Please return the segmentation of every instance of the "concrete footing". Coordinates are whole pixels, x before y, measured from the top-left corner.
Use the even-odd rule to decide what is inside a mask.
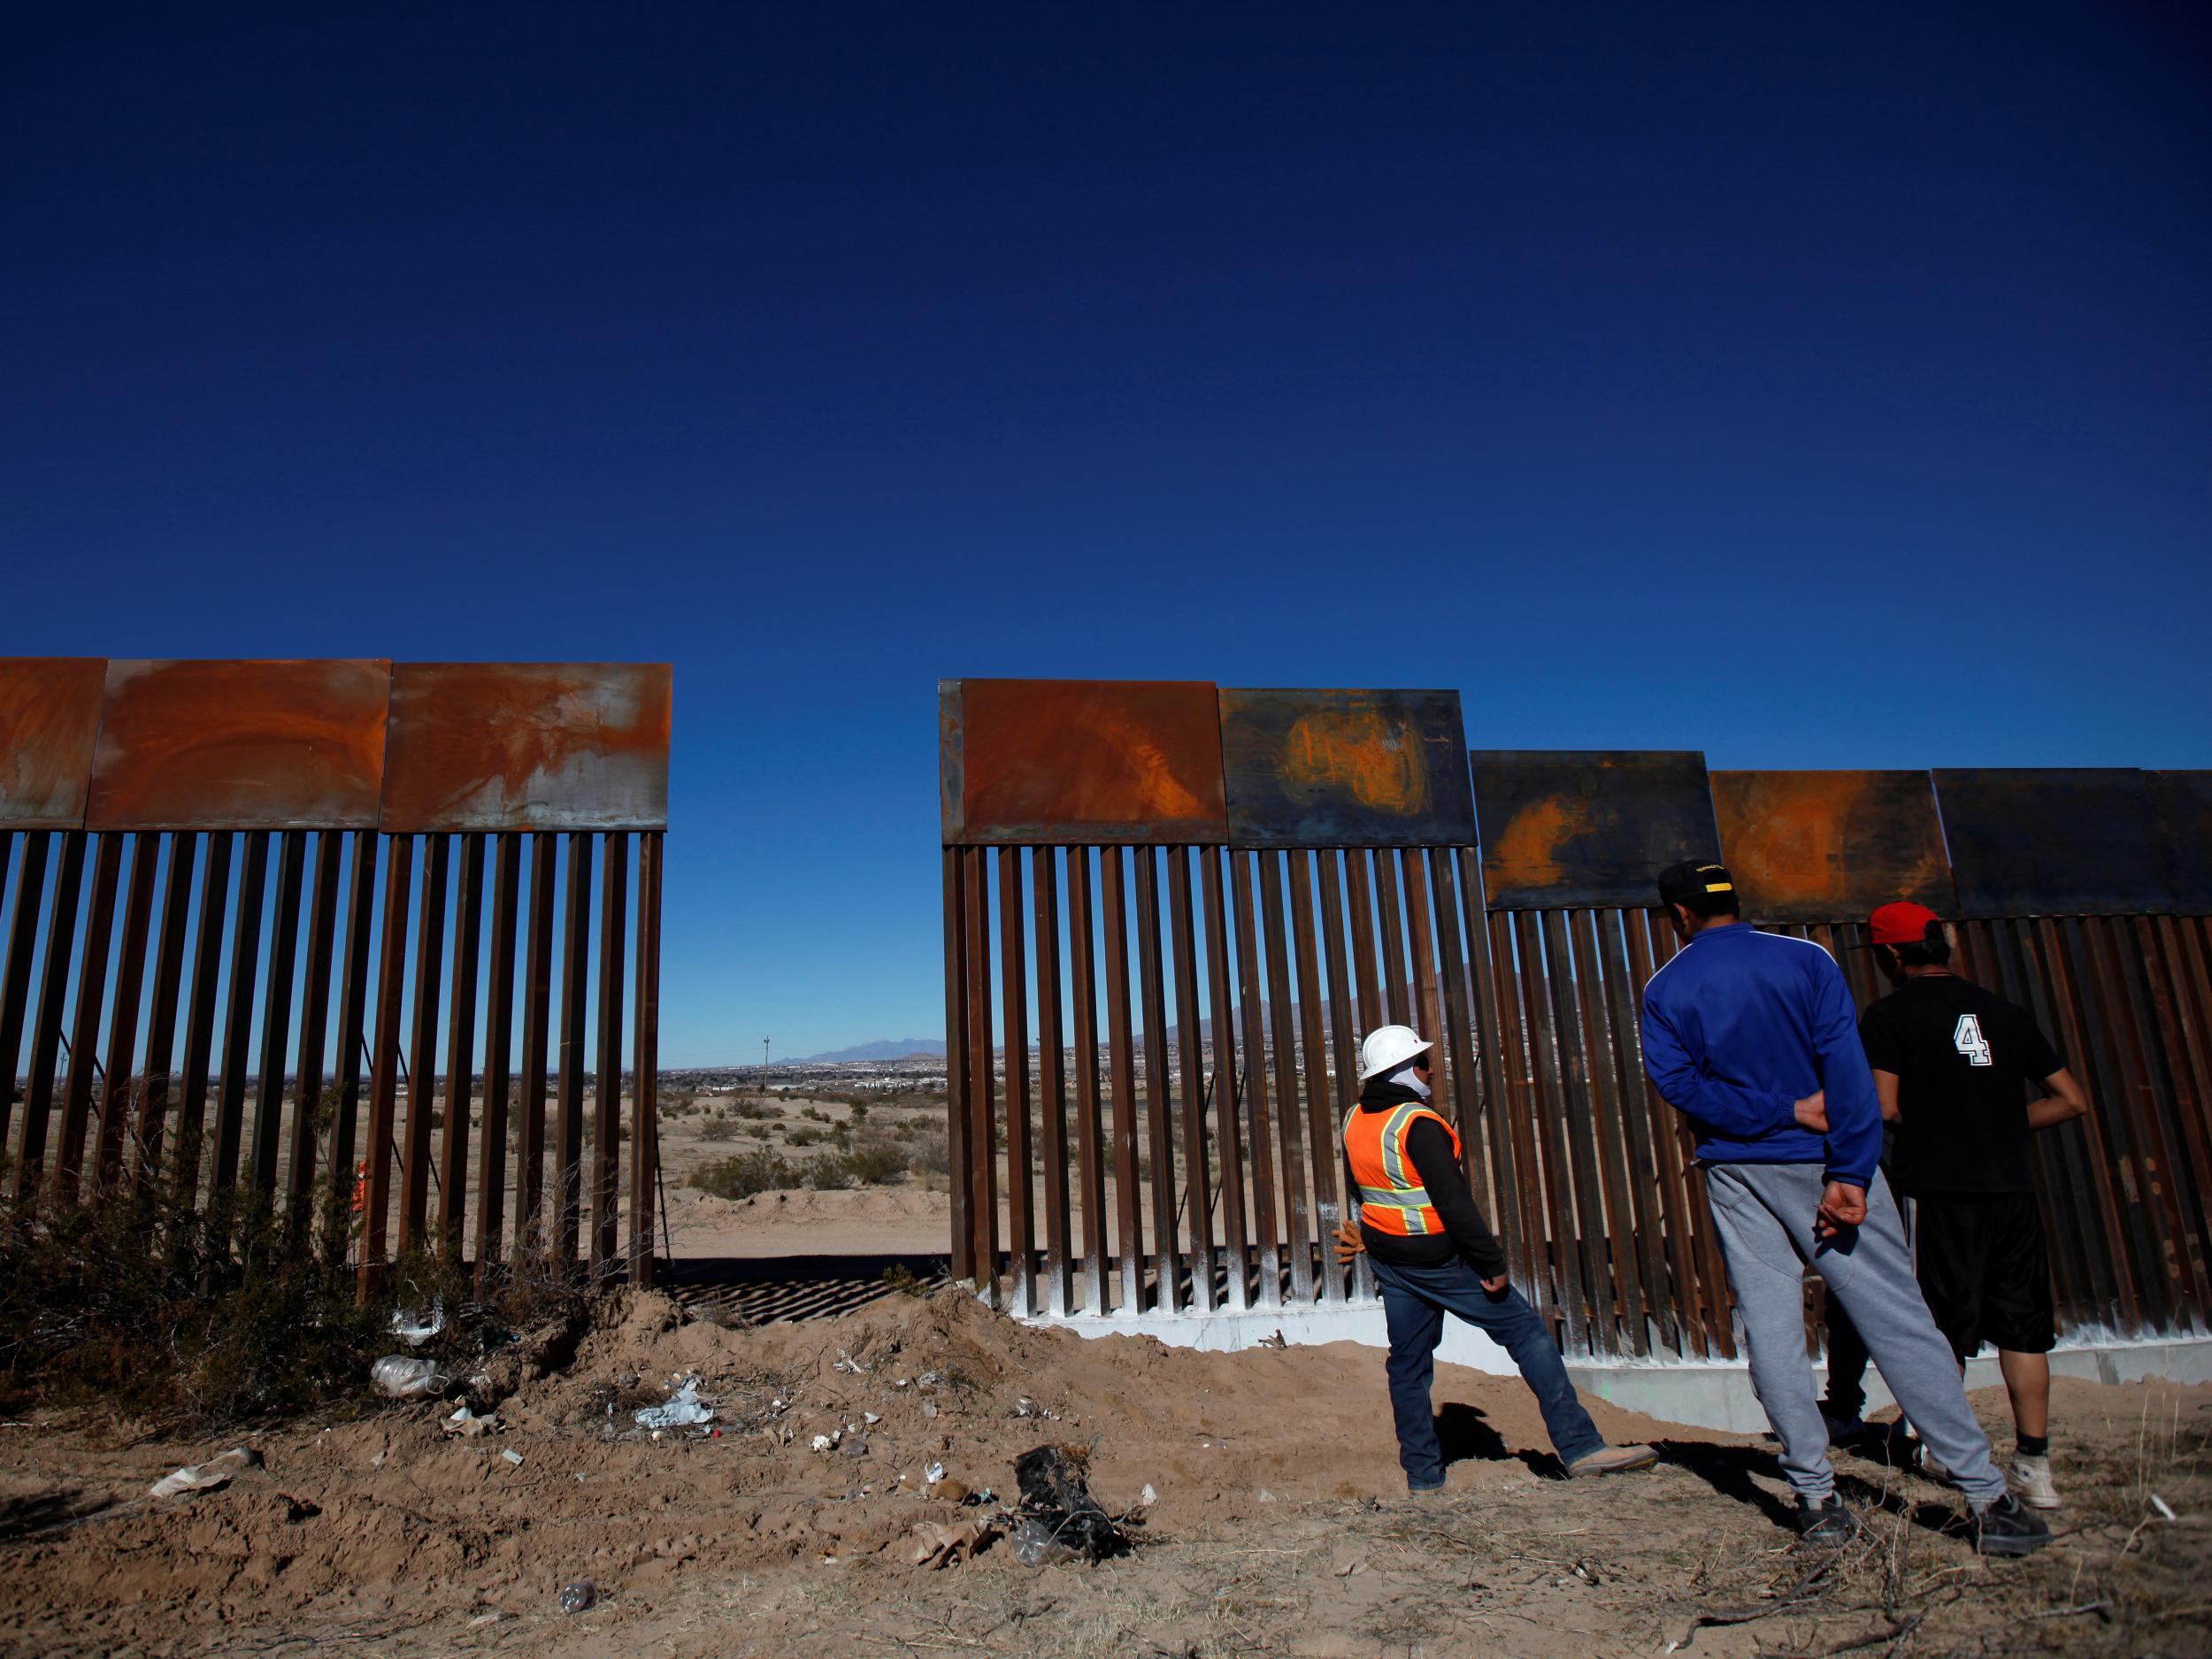
[[[1170,1345],[1214,1351],[1240,1351],[1276,1339],[1295,1347],[1344,1341],[1380,1348],[1387,1346],[1380,1302],[1369,1299],[1340,1304],[1212,1313],[1149,1313],[1130,1316],[1038,1316],[1031,1323],[1071,1330],[1087,1337],[1146,1334]],[[1583,1392],[1657,1419],[1702,1428],[1742,1432],[1759,1432],[1768,1426],[1742,1363],[1655,1355],[1651,1359],[1569,1363],[1570,1375]],[[2212,1338],[2195,1336],[2144,1340],[2085,1332],[2072,1336],[2050,1356],[2054,1375],[2114,1383],[2154,1379],[2186,1384],[2212,1382]],[[1470,1325],[1448,1319],[1437,1356],[1440,1361],[1499,1375],[1515,1374],[1506,1352]],[[1993,1352],[1969,1362],[1968,1387],[1994,1386],[2001,1382]],[[1876,1368],[1870,1367],[1865,1382],[1870,1412],[1893,1403]]]

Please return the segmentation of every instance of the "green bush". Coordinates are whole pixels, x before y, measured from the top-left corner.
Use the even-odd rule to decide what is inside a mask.
[[[726,1199],[735,1200],[772,1190],[794,1188],[801,1184],[801,1170],[778,1154],[764,1149],[738,1154],[703,1164],[690,1175],[689,1186]]]

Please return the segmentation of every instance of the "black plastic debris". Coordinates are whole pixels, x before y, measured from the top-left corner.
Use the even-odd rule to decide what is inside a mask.
[[[596,1587],[592,1581],[586,1579],[572,1582],[564,1586],[558,1594],[557,1601],[563,1611],[572,1614],[588,1610],[596,1604],[598,1594]]]
[[[1047,1445],[1023,1455],[1015,1463],[1021,1519],[1013,1534],[1018,1558],[1031,1565],[1071,1559],[1102,1560],[1128,1553],[1132,1546],[1127,1533],[1089,1493],[1085,1479],[1086,1454],[1074,1448]]]

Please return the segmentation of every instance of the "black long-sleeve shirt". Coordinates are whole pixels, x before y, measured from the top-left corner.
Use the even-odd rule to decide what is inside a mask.
[[[1484,1279],[1507,1276],[1506,1256],[1479,1210],[1447,1131],[1433,1118],[1417,1118],[1406,1136],[1406,1152],[1446,1230],[1440,1234],[1402,1237],[1378,1231],[1362,1221],[1361,1234],[1369,1252],[1379,1259],[1405,1265],[1440,1265],[1458,1255]],[[1385,1114],[1419,1097],[1409,1089],[1378,1079],[1365,1086],[1358,1110]],[[1356,1180],[1349,1189],[1356,1195]]]

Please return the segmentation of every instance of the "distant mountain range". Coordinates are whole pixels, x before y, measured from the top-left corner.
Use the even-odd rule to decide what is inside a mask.
[[[917,1056],[942,1058],[947,1051],[943,1040],[922,1038],[879,1040],[833,1051],[811,1055],[794,1064],[833,1064],[896,1060]]]

